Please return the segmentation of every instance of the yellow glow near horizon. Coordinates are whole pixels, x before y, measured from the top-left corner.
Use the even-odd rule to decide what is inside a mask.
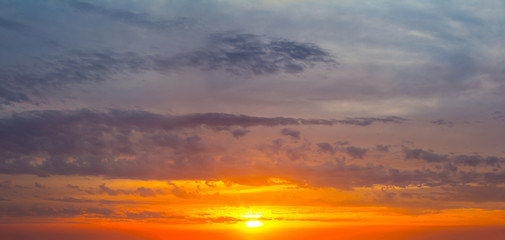
[[[260,227],[264,224],[262,222],[255,220],[251,220],[253,221],[249,221],[245,223],[246,226],[250,228],[255,228]]]
[[[241,217],[248,218],[258,218],[262,216],[263,215],[255,214],[249,214],[245,215],[241,215]]]

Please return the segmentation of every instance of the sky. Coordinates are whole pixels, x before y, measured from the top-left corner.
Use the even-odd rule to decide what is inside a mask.
[[[130,240],[205,239],[324,239],[448,239],[505,239],[505,24],[505,1],[420,1],[226,0],[121,0],[83,1],[65,0],[0,0],[0,233],[10,239],[125,239]]]

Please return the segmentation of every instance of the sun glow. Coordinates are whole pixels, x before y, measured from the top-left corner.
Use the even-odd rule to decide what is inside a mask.
[[[262,222],[255,220],[251,220],[253,221],[249,221],[245,223],[246,226],[250,228],[255,228],[260,227],[264,224]]]
[[[262,216],[263,215],[255,214],[249,214],[245,215],[241,215],[241,217],[248,218],[258,218]]]

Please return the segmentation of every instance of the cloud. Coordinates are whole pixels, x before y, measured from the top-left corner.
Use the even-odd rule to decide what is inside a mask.
[[[1,28],[14,31],[22,31],[28,29],[28,28],[29,27],[24,24],[14,21],[0,17],[0,30]]]
[[[329,54],[314,45],[282,40],[275,40],[265,41],[259,36],[248,34],[222,34],[211,35],[208,51],[202,51],[190,52],[175,56],[141,55],[134,52],[118,52],[111,50],[84,52],[86,51],[71,51],[66,55],[40,57],[38,62],[30,66],[19,66],[0,69],[0,105],[24,102],[33,102],[36,97],[44,96],[45,91],[66,86],[72,84],[81,84],[91,82],[101,82],[112,79],[120,74],[127,73],[135,73],[147,71],[157,71],[162,73],[180,67],[202,67],[207,70],[223,69],[238,74],[242,72],[258,74],[268,73],[273,74],[281,70],[291,73],[300,72],[320,62],[327,63],[334,62]]]
[[[79,148],[88,151],[87,147],[100,147],[105,143],[101,142],[101,135],[106,133],[119,137],[124,137],[132,131],[148,132],[156,130],[170,131],[182,128],[188,128],[207,127],[213,129],[225,129],[229,127],[240,127],[244,128],[258,126],[265,126],[269,127],[295,125],[325,125],[335,123],[343,123],[339,120],[310,120],[298,118],[280,117],[260,117],[219,113],[206,113],[182,115],[163,115],[142,111],[111,110],[107,112],[101,112],[85,109],[70,111],[59,111],[55,110],[39,111],[31,111],[14,114],[7,118],[0,119],[0,129],[3,133],[0,138],[9,143],[0,147],[3,151],[22,150],[28,154],[32,152],[43,151],[50,153],[58,153],[59,150],[80,152],[72,145],[80,144]],[[155,139],[176,146],[181,141],[174,135],[166,135],[161,139]],[[41,143],[45,141],[61,144],[61,147],[54,146],[50,147]],[[296,131],[284,130],[285,134],[297,137]],[[70,141],[71,139],[79,139],[83,142]],[[131,147],[123,141],[124,147]]]
[[[55,206],[44,204],[33,204],[30,206],[0,206],[0,217],[53,217],[70,218],[74,217],[89,218],[103,218],[127,220],[146,220],[157,219],[158,222],[185,223],[223,223],[221,222],[234,223],[245,220],[232,217],[212,217],[204,215],[196,217],[185,215],[176,214],[164,211],[149,211],[142,209],[137,209],[117,210],[109,205],[108,208],[98,207],[87,207],[69,206],[67,207]],[[61,202],[70,204],[89,203],[105,203],[100,200],[96,201],[95,200],[68,198],[56,199],[58,198],[50,198],[45,200]],[[105,201],[106,204],[119,203],[117,204],[127,203],[131,203],[128,201]]]
[[[404,187],[410,185],[417,185],[421,184],[429,186],[438,186],[450,183],[452,180],[444,179],[442,173],[426,170],[401,170],[381,165],[370,163],[364,165],[352,164],[348,164],[344,161],[336,159],[335,163],[327,162],[321,165],[309,167],[310,166],[299,165],[296,170],[298,175],[288,177],[295,182],[304,182],[308,183],[312,186],[325,187],[331,187],[339,189],[351,189],[357,187],[370,187],[374,185],[391,185]],[[303,180],[299,179],[298,174]]]
[[[429,162],[444,162],[449,160],[448,156],[444,155],[440,155],[432,152],[430,151],[426,151],[422,149],[413,149],[403,148],[403,151],[405,155],[405,160],[412,159],[423,160]]]
[[[158,19],[152,17],[147,14],[141,14],[123,10],[113,9],[95,5],[90,3],[78,1],[68,1],[69,6],[79,11],[100,15],[108,18],[122,22],[129,25],[138,26],[144,28],[149,28],[157,30],[164,30],[176,28],[188,28],[192,27],[196,24],[195,20],[191,18],[183,17],[176,18],[172,20]]]
[[[337,120],[335,121],[341,123],[345,124],[363,126],[367,126],[371,124],[376,122],[389,123],[398,123],[398,124],[402,123],[406,121],[406,119],[400,117],[394,116],[387,116],[389,117],[379,118],[361,118],[363,117],[357,118],[349,118],[342,120]]]
[[[97,200],[82,198],[66,197],[62,197],[64,198],[45,198],[44,200],[60,202],[69,203],[91,203],[110,204],[137,204],[142,203],[138,201],[126,200]]]
[[[327,121],[313,121],[297,118],[275,117],[270,118],[218,113],[212,113],[181,115],[163,115],[142,111],[111,110],[107,112],[102,112],[83,109],[72,111],[32,111],[15,114],[9,117],[0,119],[0,140],[4,143],[0,147],[0,153],[3,157],[0,161],[0,174],[32,174],[40,176],[61,175],[103,176],[115,178],[156,179],[210,179],[215,176],[209,169],[216,169],[220,167],[214,160],[223,150],[211,147],[202,137],[195,134],[185,134],[185,129],[232,129],[236,127],[246,128],[255,126],[274,127],[308,124],[327,124]],[[95,193],[112,195],[125,194],[134,194],[148,196],[156,194],[148,189],[126,190],[109,189],[105,184],[98,188],[89,190]],[[311,152],[310,143],[305,143],[297,147],[277,148],[276,152],[281,151],[293,161],[304,157]],[[354,158],[363,158],[367,150],[363,148],[347,147],[345,151]],[[298,136],[297,132],[292,130],[284,131],[289,136]],[[67,188],[80,190],[78,186],[67,184]],[[318,146],[324,152],[325,144]],[[233,165],[229,167],[242,167]],[[326,148],[331,152],[331,148]]]
[[[150,188],[142,187],[140,187],[135,190],[113,189],[108,187],[104,184],[102,184],[97,188],[89,188],[91,189],[81,190],[89,194],[106,194],[110,196],[125,195],[134,195],[144,197],[153,197],[159,194],[163,194],[163,192],[159,190],[154,190]]]
[[[363,159],[363,158],[368,150],[364,148],[355,147],[353,146],[348,146],[350,147],[346,147],[345,150],[346,153],[353,158],[356,158]]]
[[[0,188],[6,189],[10,189],[12,186],[12,182],[8,180],[3,180],[5,181],[0,182]]]
[[[297,42],[288,40],[278,39],[273,39],[258,35],[232,32],[210,34],[208,45],[202,50],[186,53],[176,57],[172,61],[177,65],[201,67],[204,70],[212,70],[223,69],[232,73],[241,75],[255,74],[253,75],[268,74],[272,74],[280,72],[288,73],[292,74],[301,72],[308,68],[313,68],[316,64],[321,63],[332,65],[336,63],[331,54],[314,44]],[[165,65],[167,61],[160,61],[161,66]]]
[[[494,156],[483,157],[478,155],[470,155],[472,156],[464,155],[458,155],[453,158],[453,160],[456,164],[466,166],[470,166],[475,167],[480,165],[489,166],[501,167],[500,163],[501,164],[505,163],[505,158],[498,157]]]
[[[294,140],[299,140],[300,138],[300,133],[301,132],[297,131],[287,128],[283,128],[281,131],[281,133],[282,135],[291,137]]]
[[[141,111],[112,110],[105,112],[83,109],[72,111],[33,111],[18,113],[6,118],[0,119],[0,139],[4,144],[0,145],[0,174],[32,174],[44,177],[55,175],[103,176],[111,178],[144,179],[190,179],[194,178],[208,180],[220,176],[220,169],[227,164],[230,169],[246,167],[251,163],[239,161],[234,161],[218,163],[215,159],[224,154],[226,148],[212,143],[193,131],[219,130],[230,131],[236,127],[241,129],[258,126],[269,127],[279,127],[308,124],[328,124],[326,120],[311,120],[281,117],[259,117],[218,113],[211,113],[180,115],[164,115]],[[278,146],[273,146],[269,151],[273,154],[281,154],[293,161],[308,158],[313,152],[309,141],[294,147],[287,145],[283,147],[280,141]],[[133,190],[112,189],[104,185],[94,189],[83,189],[73,185],[66,185],[70,189],[74,189],[96,194],[106,194],[110,195],[127,194],[143,196],[152,196],[160,193],[148,188]],[[349,146],[343,150],[353,158],[364,158],[367,149]],[[318,144],[319,151],[332,153],[336,150],[331,145]],[[296,130],[283,131],[291,137],[299,137]]]
[[[0,89],[0,105],[20,102],[33,101],[35,96],[44,96],[45,91],[49,89],[59,88],[66,85],[73,84],[78,84],[90,82],[102,82],[111,78],[116,74],[126,72],[132,72],[149,69],[147,59],[141,57],[134,53],[117,53],[112,51],[108,51],[87,53],[80,51],[74,51],[69,56],[47,57],[27,69],[25,65],[17,68],[0,69],[1,84]]]
[[[17,207],[2,207],[0,212],[0,216],[19,217],[33,216],[34,217],[72,217],[85,215],[88,216],[111,217],[115,214],[112,210],[105,208],[77,208],[73,207],[61,208],[56,208],[40,204],[34,204],[29,208]]]
[[[324,142],[321,143],[318,143],[316,144],[318,148],[318,151],[325,153],[335,154],[335,150],[331,144]]]
[[[331,187],[343,189],[372,186],[378,184],[399,186],[418,185],[434,186],[453,185],[457,183],[485,183],[496,184],[503,183],[503,173],[481,169],[474,169],[474,171],[450,170],[456,166],[472,166],[497,167],[504,162],[503,158],[495,157],[458,156],[453,157],[419,149],[402,148],[406,159],[415,159],[433,163],[445,163],[448,167],[440,168],[412,169],[400,169],[367,162],[360,164],[348,163],[322,154],[342,151],[355,159],[366,159],[367,149],[348,145],[345,141],[337,146],[324,142],[316,144],[317,148],[312,148],[310,141],[295,145],[274,139],[270,148],[264,148],[265,154],[272,154],[272,160],[263,163],[241,159],[230,161],[224,159],[236,157],[224,148],[215,148],[194,130],[216,129],[230,131],[236,127],[245,128],[257,126],[272,127],[280,127],[313,123],[326,125],[326,121],[303,121],[303,119],[278,117],[269,118],[217,113],[180,115],[163,115],[140,111],[111,110],[105,113],[84,109],[74,111],[33,111],[16,114],[0,120],[0,141],[5,144],[0,145],[0,174],[32,174],[40,176],[63,175],[103,176],[109,178],[177,180],[176,179],[224,180],[237,181],[248,179],[244,184],[268,184],[268,177],[277,177],[301,184],[309,184],[320,187]],[[67,188],[86,192],[90,194],[106,194],[111,196],[130,195],[149,197],[164,193],[154,189],[143,187],[132,189],[113,189],[104,184],[94,188],[85,189],[68,183]],[[308,163],[304,160],[322,156],[321,160]],[[0,186],[11,187],[7,181]]]
[[[489,166],[494,167],[501,168],[501,164],[505,163],[505,158],[501,157],[493,156],[489,156],[485,157],[478,155],[461,155],[451,156],[438,154],[431,151],[426,151],[422,149],[409,149],[404,147],[403,150],[406,160],[411,159],[423,160],[432,163],[439,163],[444,162],[452,165],[461,166],[469,166],[473,167],[482,166]]]
[[[454,126],[454,122],[448,121],[441,119],[437,120],[435,120],[431,122],[431,123],[443,126],[452,127]]]
[[[68,184],[67,183],[66,187],[72,189],[80,189],[80,187],[76,185]]]
[[[497,111],[492,113],[492,118],[498,120],[505,120],[505,113],[500,111]]]
[[[377,144],[376,146],[376,150],[382,152],[389,152],[389,146],[380,144]]]
[[[239,139],[239,138],[244,136],[251,131],[247,130],[248,129],[234,129],[236,130],[232,130],[231,132],[234,138]]]
[[[433,199],[446,201],[467,202],[473,202],[477,203],[490,202],[503,202],[505,198],[505,188],[487,184],[485,185],[478,186],[460,185],[448,187],[444,187],[442,192],[435,192],[429,195]]]

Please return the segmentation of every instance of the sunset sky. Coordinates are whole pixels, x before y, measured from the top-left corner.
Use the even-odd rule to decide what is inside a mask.
[[[104,0],[100,1],[46,0],[0,0],[0,234],[4,240],[38,239],[49,240],[119,239],[126,240],[214,239],[409,239],[505,239],[505,1],[427,1],[219,0]]]

